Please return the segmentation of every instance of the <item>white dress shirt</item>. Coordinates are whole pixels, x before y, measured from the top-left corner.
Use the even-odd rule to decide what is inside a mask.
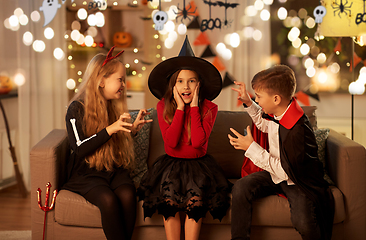
[[[249,158],[255,165],[269,172],[274,183],[277,184],[283,181],[287,181],[288,186],[294,184],[288,177],[286,173],[282,167],[280,159],[279,138],[279,124],[273,121],[262,118],[263,113],[261,107],[254,102],[253,101],[251,107],[245,108],[248,113],[252,119],[254,123],[259,130],[263,132],[268,133],[269,149],[268,151],[262,148],[259,144],[254,141],[249,147],[245,153],[245,156]],[[280,121],[288,109],[288,107],[285,112],[280,116],[274,116],[275,119]]]

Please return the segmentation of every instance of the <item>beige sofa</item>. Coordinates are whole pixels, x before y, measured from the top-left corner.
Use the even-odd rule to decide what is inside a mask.
[[[356,240],[366,238],[366,151],[363,146],[332,130],[326,142],[326,156],[329,174],[335,184],[332,188],[336,206],[333,233],[333,239]],[[33,239],[42,239],[43,230],[44,212],[37,206],[37,188],[42,188],[42,204],[44,204],[46,182],[52,183],[51,191],[58,189],[65,180],[65,166],[70,150],[66,130],[56,129],[51,132],[32,148],[30,155],[31,173],[31,199],[32,235]],[[54,209],[47,213],[46,240],[56,240],[105,239],[101,226],[100,212],[97,207],[89,203],[82,197],[69,191],[61,190],[57,196]],[[242,131],[251,121],[246,112],[219,111],[209,142],[208,152],[214,156],[224,171],[227,178],[233,180],[240,178],[240,172],[243,159],[243,152],[233,149],[228,140],[229,127]],[[262,239],[269,240],[273,239],[290,240],[301,239],[298,233],[293,229],[290,219],[290,212],[287,200],[277,196],[270,196],[255,202],[253,216],[252,239]],[[141,207],[142,203],[140,201],[137,208],[137,220],[133,240],[156,240],[165,239],[162,216],[155,214],[152,219],[148,218],[144,221]],[[200,236],[201,240],[230,240],[230,219],[231,209],[222,221],[213,220],[209,213],[203,222]],[[163,143],[155,111],[153,115],[154,122],[150,125],[150,137],[147,163],[150,165],[155,161],[156,157],[164,153]],[[316,125],[314,108],[304,108],[313,125]]]

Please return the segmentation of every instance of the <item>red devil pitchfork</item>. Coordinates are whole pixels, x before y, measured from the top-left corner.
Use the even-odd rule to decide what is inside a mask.
[[[38,197],[38,205],[42,211],[43,210],[45,213],[44,219],[43,234],[43,240],[44,240],[45,236],[46,217],[48,211],[52,210],[54,206],[55,199],[57,195],[57,190],[54,190],[53,193],[53,197],[52,202],[50,206],[48,206],[49,198],[49,192],[51,187],[51,183],[49,181],[46,185],[46,191],[45,206],[42,206],[41,201],[41,192],[42,192],[40,188],[37,189]]]

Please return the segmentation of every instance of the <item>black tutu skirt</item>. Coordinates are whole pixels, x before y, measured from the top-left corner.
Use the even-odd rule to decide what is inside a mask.
[[[209,155],[195,159],[185,159],[172,157],[165,154],[157,159],[156,163],[146,172],[141,181],[138,191],[139,200],[143,200],[144,217],[151,217],[156,211],[167,219],[171,216],[175,216],[177,212],[182,211],[197,222],[209,211],[213,218],[221,220],[225,215],[230,205],[229,194],[231,190],[231,184],[224,176],[222,170],[218,165],[213,157]]]

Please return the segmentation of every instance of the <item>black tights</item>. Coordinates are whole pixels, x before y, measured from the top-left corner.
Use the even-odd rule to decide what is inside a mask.
[[[134,185],[125,184],[120,186],[113,191],[113,190],[106,186],[99,186],[92,189],[84,196],[86,200],[97,206],[100,209],[102,221],[102,225],[105,235],[108,240],[112,240],[116,239],[121,240],[127,240],[131,239],[133,231],[135,225],[136,215],[136,191]]]

